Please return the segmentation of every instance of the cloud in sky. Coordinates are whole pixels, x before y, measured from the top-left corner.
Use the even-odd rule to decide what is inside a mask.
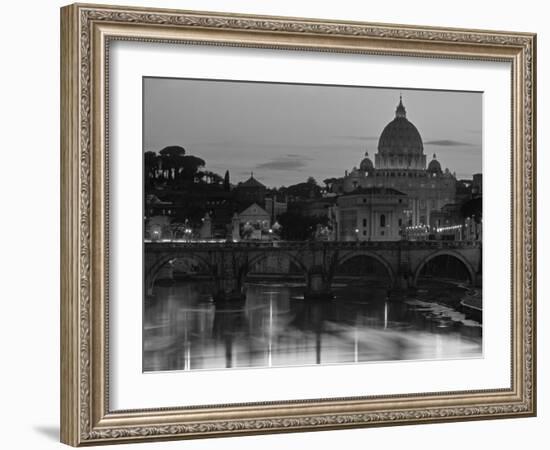
[[[445,139],[441,139],[443,140],[436,140],[426,141],[425,140],[424,145],[432,145],[449,147],[456,146],[471,146],[471,144],[469,143],[453,140]]]
[[[261,163],[256,165],[256,169],[283,170],[299,170],[307,166],[307,161],[311,159],[310,157],[300,155],[296,154],[287,154],[287,155],[272,159],[266,162]]]

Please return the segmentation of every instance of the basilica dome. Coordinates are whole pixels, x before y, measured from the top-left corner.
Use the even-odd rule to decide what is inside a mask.
[[[360,165],[359,170],[365,172],[370,172],[374,169],[374,165],[370,158],[368,156],[368,152],[366,152],[365,155],[364,159],[361,161]]]
[[[442,172],[441,166],[439,162],[437,161],[436,156],[434,153],[432,161],[428,164],[427,172],[434,174],[441,174]]]
[[[420,134],[415,126],[406,117],[406,111],[401,98],[400,98],[395,117],[383,130],[378,143],[378,151],[380,155],[395,156],[423,155],[423,143]]]

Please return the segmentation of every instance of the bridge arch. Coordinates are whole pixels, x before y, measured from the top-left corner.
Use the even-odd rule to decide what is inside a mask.
[[[476,277],[475,275],[475,271],[470,263],[463,255],[456,251],[452,250],[438,250],[428,255],[420,261],[416,268],[414,272],[414,286],[418,285],[417,284],[418,278],[422,270],[428,262],[439,256],[449,256],[454,258],[461,262],[464,267],[468,273],[470,284],[475,284]]]
[[[375,260],[381,264],[385,269],[389,279],[391,288],[395,285],[395,274],[393,269],[391,265],[385,258],[374,252],[365,250],[357,251],[348,252],[341,256],[338,260],[337,264],[336,269],[341,266],[348,261],[354,258],[364,256]]]
[[[184,254],[164,254],[159,256],[154,262],[145,272],[145,284],[148,294],[152,293],[154,284],[162,268],[171,261],[178,259],[182,259],[194,261],[200,266],[206,269],[206,272],[213,273],[213,265],[205,258],[203,256],[192,253],[185,252]]]

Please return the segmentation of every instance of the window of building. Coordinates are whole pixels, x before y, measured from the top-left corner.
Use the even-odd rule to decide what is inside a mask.
[[[363,232],[363,236],[366,236],[367,233],[365,229]]]
[[[380,216],[380,227],[385,227],[386,225],[386,218],[384,214],[383,214],[381,215]]]
[[[400,217],[398,220],[398,226],[400,226],[401,228],[402,224],[402,220]]]
[[[363,221],[363,227],[366,227],[367,225],[367,219],[365,218],[364,217],[362,223]]]

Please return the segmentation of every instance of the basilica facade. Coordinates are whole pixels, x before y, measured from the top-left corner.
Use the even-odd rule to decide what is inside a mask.
[[[456,199],[457,179],[447,168],[444,172],[434,153],[432,160],[428,164],[421,135],[414,124],[407,119],[405,105],[400,97],[394,119],[386,125],[379,138],[378,151],[374,156],[374,164],[367,153],[359,165],[347,173],[334,189],[339,195],[332,212],[335,228],[335,238],[339,240],[398,240],[405,229],[427,228],[440,225],[434,222],[437,213],[446,205],[455,203]]]

